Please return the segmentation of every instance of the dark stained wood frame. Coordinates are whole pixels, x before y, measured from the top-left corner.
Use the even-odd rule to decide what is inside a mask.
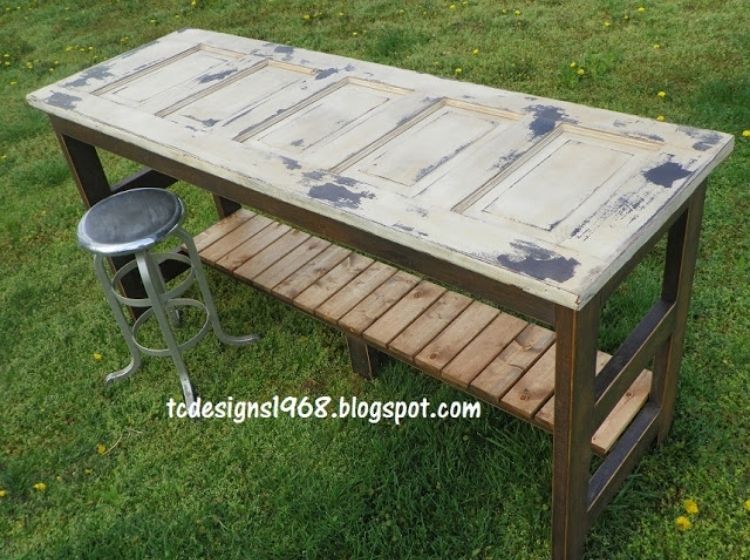
[[[612,278],[588,304],[579,310],[571,310],[404,246],[271,197],[75,123],[49,115],[86,208],[119,190],[141,186],[167,187],[179,179],[212,192],[219,217],[225,217],[245,204],[343,245],[347,245],[485,298],[500,306],[554,326],[557,338],[553,446],[552,516],[553,556],[555,560],[581,558],[587,531],[653,441],[663,442],[671,424],[706,186],[705,182]],[[596,342],[601,310],[608,297],[668,230],[668,239],[661,296],[605,366],[599,376],[595,376]],[[650,359],[654,360],[652,389],[648,401],[596,471],[591,475],[591,436]],[[143,170],[110,187],[95,148],[101,148],[146,166]],[[358,337],[346,336],[354,371],[371,378],[381,354]],[[138,297],[143,290],[136,279],[124,278],[122,288],[129,297]],[[164,271],[168,278],[178,271]]]

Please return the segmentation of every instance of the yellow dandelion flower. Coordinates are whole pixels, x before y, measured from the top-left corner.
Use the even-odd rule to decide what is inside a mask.
[[[646,11],[646,8],[642,6],[640,7],[638,7],[637,11],[640,13],[642,13]]]
[[[456,67],[454,70],[454,74],[458,76],[458,75],[462,74],[462,68],[460,67]]]
[[[653,46],[654,49],[660,49],[661,47],[662,46],[658,43],[655,43]]]
[[[196,6],[197,2],[196,0],[192,0],[191,2],[191,6],[194,7]]]
[[[344,16],[344,12],[339,11],[337,15],[341,17]]]
[[[0,498],[3,498],[7,496],[7,491],[4,489],[0,489]]]
[[[744,503],[744,507],[746,510],[746,511],[750,512],[750,499],[747,499]],[[746,132],[750,132],[750,131],[744,131]],[[747,135],[750,136],[750,134]]]
[[[583,68],[578,68],[577,72],[576,70],[577,75],[581,76],[585,75],[585,69]]]
[[[5,66],[9,66],[12,64],[8,61],[5,61],[4,64]]]
[[[456,5],[455,4],[451,4],[449,7],[450,10],[454,10],[456,9]]]
[[[604,21],[603,23],[604,27],[609,27],[611,26],[611,22],[609,21]]]
[[[517,16],[521,16],[521,11],[517,9],[514,11],[514,15]]]
[[[479,54],[479,50],[478,48],[474,48],[472,51],[473,56],[474,55],[478,55]]]
[[[659,91],[657,94],[658,97],[663,99],[664,98],[668,95],[667,94],[665,91]]]
[[[750,138],[750,129],[745,129],[747,130],[743,130],[742,135],[742,136],[746,138]]]
[[[94,352],[93,355],[93,359],[96,361],[101,361],[103,357],[103,355],[102,354],[98,352]]]
[[[658,115],[656,118],[656,120],[661,122],[665,121],[665,117],[662,115]]]
[[[629,14],[628,16],[627,14],[623,16],[623,19],[626,21],[630,20],[629,19]]]
[[[10,54],[6,53],[4,53],[3,56],[5,58],[10,58]]]
[[[358,32],[357,31],[353,31],[352,34],[353,38],[354,37],[358,36]]]
[[[572,61],[569,65],[570,68],[575,68],[577,67],[577,63],[574,61]]]
[[[66,46],[65,51],[68,52],[74,49],[76,47],[72,46]]]
[[[88,49],[90,51],[94,50],[94,47],[93,46],[89,46]]]
[[[44,482],[38,482],[33,485],[33,487],[37,492],[42,492],[46,490],[47,486]]]
[[[13,86],[17,84],[17,82],[15,81],[10,81],[10,85]]]
[[[310,20],[311,18],[310,14],[304,14],[303,17],[304,20]]]
[[[106,453],[107,449],[106,445],[102,443],[98,443],[96,446],[96,451],[99,455],[103,455]]]
[[[680,516],[675,519],[675,524],[678,529],[682,531],[685,531],[691,528],[692,524],[690,520],[685,516]]]
[[[158,23],[157,22],[157,20],[152,18],[152,19],[149,20],[149,23],[154,24]],[[83,50],[85,49],[80,49]]]
[[[683,501],[683,506],[685,510],[688,514],[694,515],[699,512],[699,508],[697,502],[691,499],[687,499]]]

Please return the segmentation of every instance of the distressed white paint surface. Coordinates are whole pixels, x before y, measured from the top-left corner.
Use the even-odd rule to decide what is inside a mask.
[[[566,306],[579,309],[677,209],[733,147],[732,136],[427,75],[357,60],[201,30],[187,29],[169,35],[30,94],[28,103],[42,110],[301,207],[305,207]]]

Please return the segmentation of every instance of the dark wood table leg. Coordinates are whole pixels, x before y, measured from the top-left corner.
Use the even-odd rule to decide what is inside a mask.
[[[378,365],[384,357],[382,353],[376,349],[370,346],[362,339],[350,335],[346,335],[348,349],[353,370],[364,378],[369,380],[375,377]]]
[[[241,205],[234,201],[215,194],[212,195],[219,218],[224,218],[240,209]]]
[[[592,418],[593,414],[596,343],[600,311],[598,297],[581,310],[575,311],[557,306],[555,319],[556,341],[555,405],[553,441],[552,542],[554,560],[574,560],[581,556],[588,527],[588,492],[592,454],[591,443],[593,432]]]
[[[659,406],[660,410],[657,444],[663,443],[671,426],[676,395],[678,375],[681,362],[684,337],[698,246],[707,183],[705,181],[693,195],[686,210],[669,230],[661,299],[666,302],[674,304],[675,318],[674,330],[667,340],[656,352],[653,369],[654,377],[651,396],[651,400]]]

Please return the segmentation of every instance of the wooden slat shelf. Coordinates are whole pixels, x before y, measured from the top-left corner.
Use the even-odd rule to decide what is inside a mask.
[[[488,403],[551,432],[554,420],[555,332],[527,322],[418,277],[242,208],[195,237],[196,245],[203,261],[271,294],[365,341],[379,350],[403,360],[424,372],[459,388]],[[646,402],[651,384],[651,371],[644,370],[591,438],[593,450],[603,456],[608,452]],[[597,372],[605,365],[610,356],[600,351],[597,357]]]

